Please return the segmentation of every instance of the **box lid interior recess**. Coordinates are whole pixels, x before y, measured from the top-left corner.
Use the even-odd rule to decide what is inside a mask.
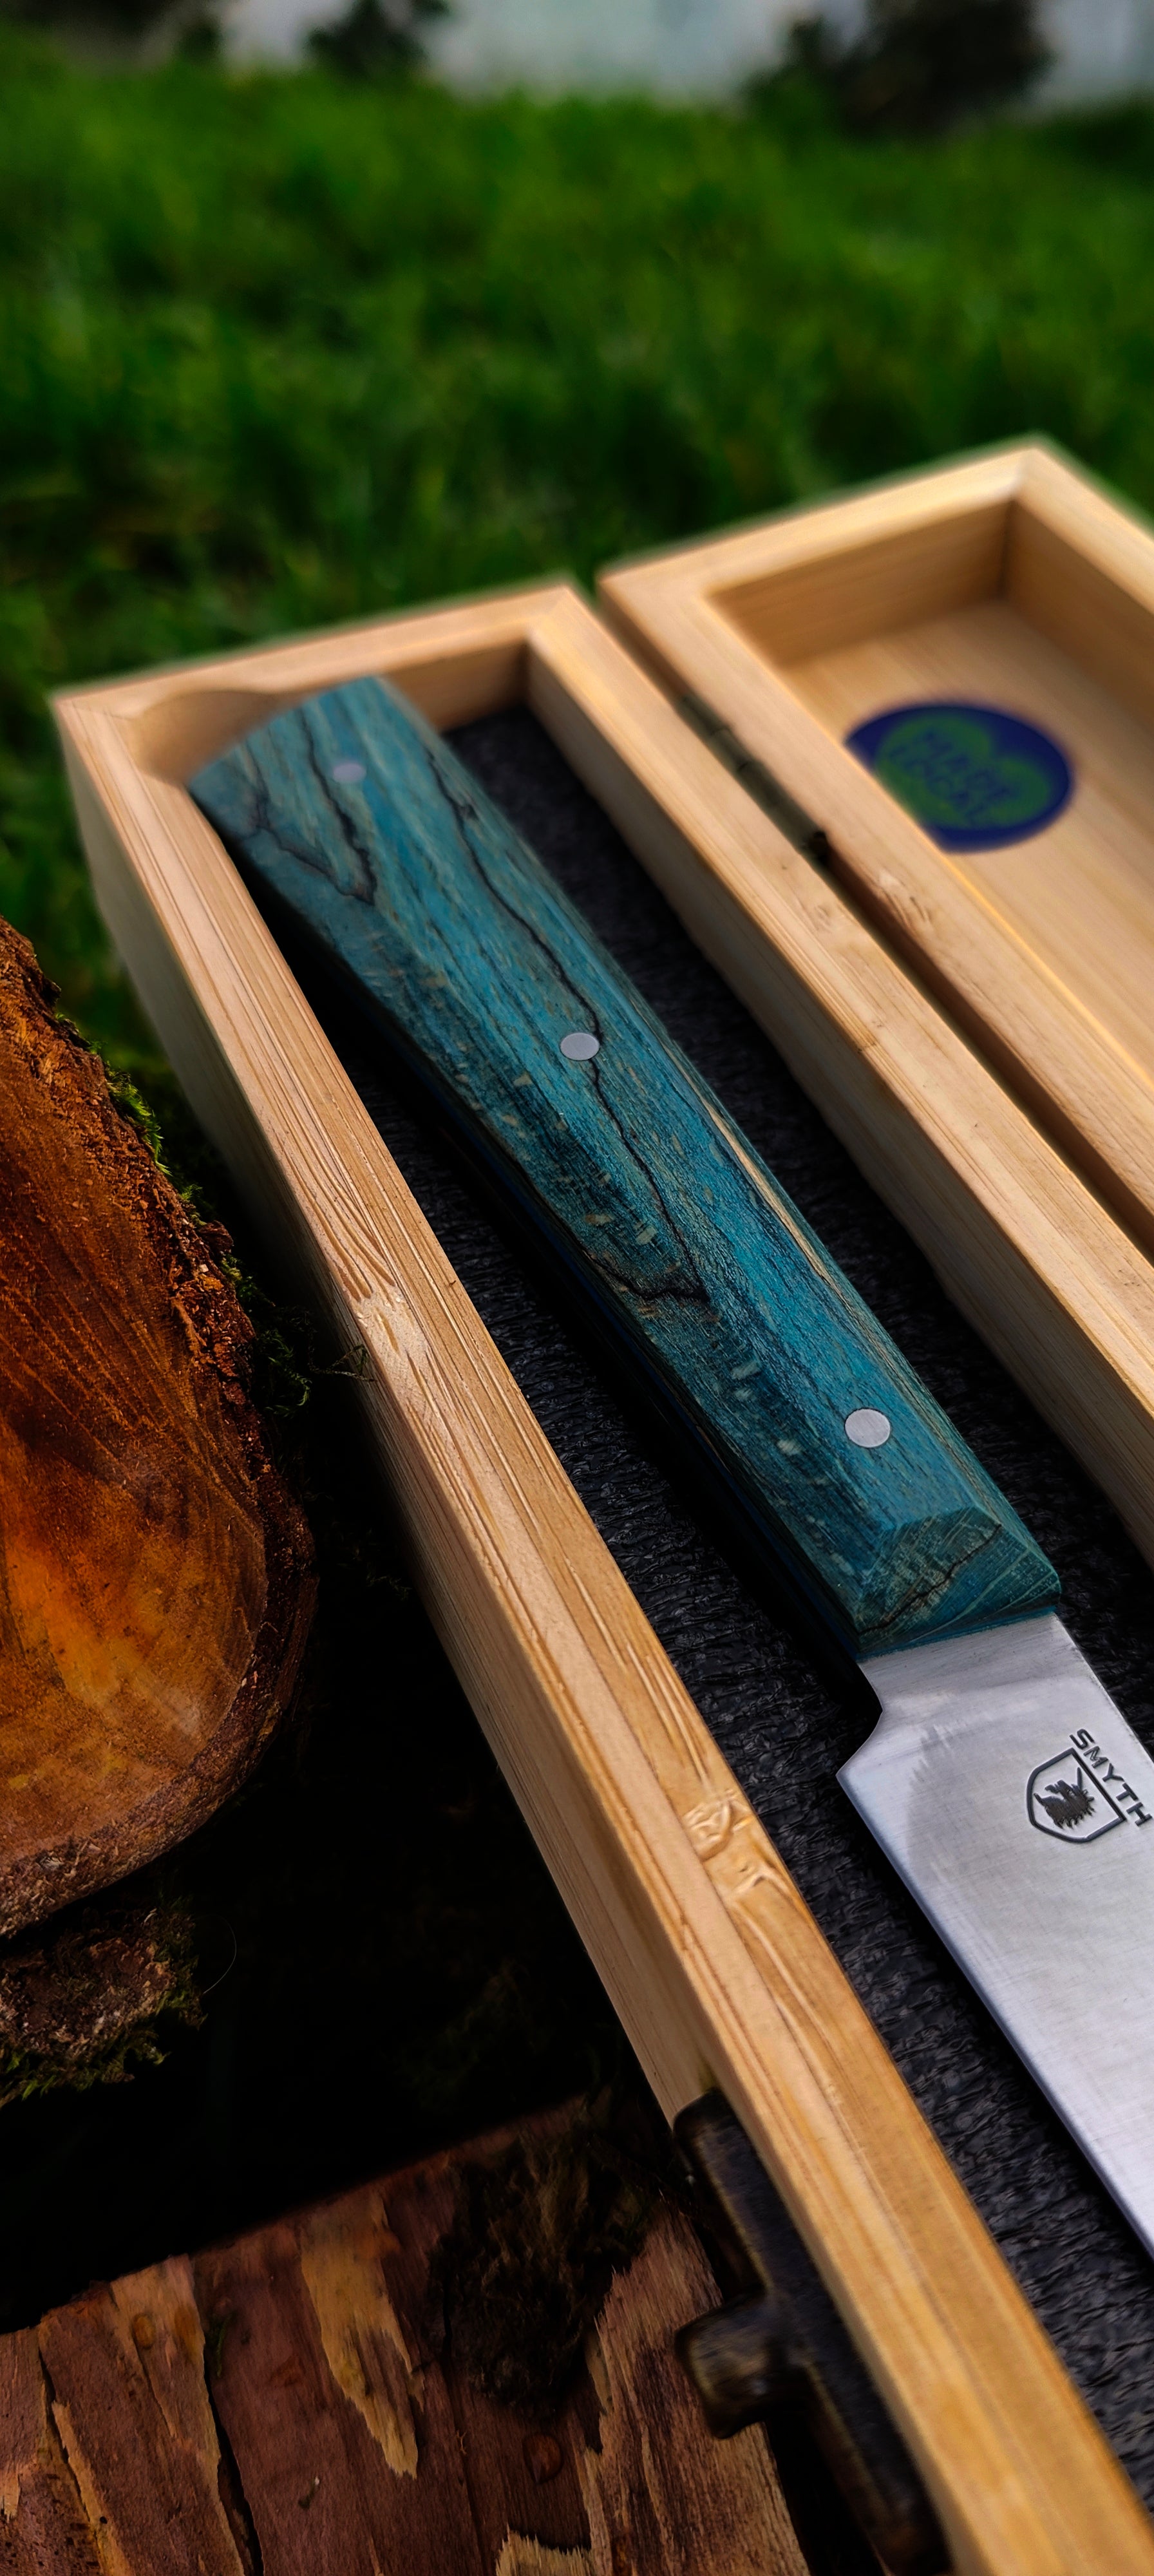
[[[825,837],[835,869],[1142,1239],[1154,1241],[1154,1048],[1149,1003],[1154,966],[1150,817],[1154,807],[1154,535],[1045,445],[998,450],[606,573],[600,589],[613,618],[677,691],[693,691],[767,768]]]

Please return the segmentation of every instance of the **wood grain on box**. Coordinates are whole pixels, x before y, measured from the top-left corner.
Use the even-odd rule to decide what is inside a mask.
[[[615,623],[676,691],[692,690],[724,719],[827,835],[838,874],[972,1032],[1023,1099],[1147,1245],[1154,1244],[1154,831],[1154,535],[1042,445],[1002,450],[605,574],[600,591]],[[946,854],[844,746],[850,728],[896,703],[958,698],[1007,708],[1057,737],[1075,767],[1074,796],[1050,828],[1009,848]]]
[[[371,1363],[359,1390],[432,1616],[664,2107],[672,2113],[716,2081],[744,2120],[922,2468],[963,2576],[1154,2570],[1154,2533],[1021,2298],[448,1264],[217,839],[179,782],[207,757],[292,701],[367,671],[389,675],[442,724],[525,695],[683,913],[904,1211],[1025,1378],[1107,1464],[1148,1537],[1154,1414],[1154,1279],[1132,1244],[837,894],[776,832],[572,592],[560,586],[332,635],[69,696],[57,709],[94,876],[112,931],[191,1096],[274,1238],[297,1264],[343,1340],[363,1343]]]

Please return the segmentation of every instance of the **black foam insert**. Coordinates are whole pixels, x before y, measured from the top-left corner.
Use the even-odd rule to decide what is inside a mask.
[[[1016,2277],[1141,2493],[1154,2504],[1154,2266],[862,1826],[833,1775],[861,1736],[861,1712],[823,1675],[785,1618],[742,1575],[695,1513],[691,1489],[666,1472],[648,1434],[547,1286],[506,1234],[348,1014],[314,996],[359,1091],[517,1380]],[[725,1102],[1058,1566],[1069,1626],[1143,1741],[1154,1750],[1154,1579],[1106,1501],[952,1305],[913,1242],[874,1194],[759,1029],[709,965],[532,716],[518,709],[474,723],[451,736],[460,754],[545,861]],[[1125,2011],[1125,1963],[1120,1961],[1117,1994],[1103,1993],[1103,2012]]]

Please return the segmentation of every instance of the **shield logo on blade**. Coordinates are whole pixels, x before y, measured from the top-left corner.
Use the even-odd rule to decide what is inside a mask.
[[[1069,1748],[1038,1767],[1031,1774],[1027,1784],[1026,1801],[1029,1821],[1039,1830],[1065,1842],[1089,1843],[1126,1821],[1123,1812],[1096,1777],[1086,1769]]]

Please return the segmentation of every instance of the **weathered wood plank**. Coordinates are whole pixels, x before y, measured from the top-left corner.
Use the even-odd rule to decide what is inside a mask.
[[[211,2386],[260,2543],[265,2576],[443,2575],[510,2576],[619,2576],[623,2565],[644,2576],[805,2576],[763,2437],[754,2431],[721,2448],[710,2440],[671,2348],[675,2330],[718,2293],[687,2221],[667,2212],[635,2265],[613,2285],[593,2358],[593,2386],[581,2380],[547,2431],[474,2389],[447,2356],[431,2350],[426,2288],[429,2254],[453,2218],[456,2157],[445,2156],[197,2260],[198,2297],[220,2365]]]
[[[382,2187],[374,2185],[334,2210],[279,2224],[197,2260],[198,2295],[218,2351],[212,2390],[258,2535],[266,2576],[375,2576],[381,2568],[402,2567],[419,2576],[451,2566],[465,2576],[484,2576],[460,2450],[441,2376],[424,2371],[412,2319],[390,2297],[387,2265],[395,2240]]]
[[[220,2448],[205,2379],[203,2338],[188,2259],[177,2258],[94,2290],[43,2320],[39,2348],[53,2396],[53,2415],[106,2576],[252,2576],[237,2544],[221,2492]]]
[[[309,932],[376,1025],[418,1070],[616,1329],[645,1379],[655,1379],[791,1573],[858,1655],[992,1621],[1054,1600],[1058,1581],[1047,1560],[733,1121],[527,846],[435,732],[389,688],[369,677],[284,712],[197,774],[191,790],[245,871]],[[881,1415],[889,1428],[877,1447],[848,1427]]]
[[[430,2159],[389,2184],[389,2205],[397,2243],[387,2262],[393,2293],[403,2313],[411,2318],[429,2369],[443,2380],[468,2488],[470,2507],[486,2574],[498,2560],[509,2534],[519,2535],[526,2547],[582,2552],[589,2537],[580,2466],[586,2435],[595,2415],[577,2398],[547,2433],[471,2385],[441,2346],[443,2320],[427,2299],[428,2266],[435,2246],[454,2218],[458,2170],[477,2150]],[[526,2124],[521,2134],[542,2138],[562,2123],[548,2115]]]
[[[807,2576],[765,2442],[756,2430],[720,2446],[709,2438],[672,2350],[676,2329],[716,2297],[716,2285],[687,2220],[665,2209],[637,2261],[615,2280],[589,2348],[590,2366],[547,2429],[475,2390],[443,2349],[428,2294],[430,2255],[452,2223],[460,2164],[509,2143],[509,2131],[276,2223],[189,2262],[183,2257],[94,2290],[30,2330],[0,2339],[0,2576],[256,2576],[409,2576],[650,2576]],[[539,2136],[556,2129],[559,2114],[529,2124]]]
[[[673,2317],[686,2324],[716,2303],[717,2291],[709,2265],[686,2222],[667,2210],[627,2275],[615,2280],[590,2342],[589,2363],[601,2410],[597,2444],[586,2449],[581,2474],[590,2519],[592,2576],[619,2576],[619,2570],[660,2568],[665,2576],[782,2576],[805,2576],[805,2567],[763,2437],[753,2428],[724,2444],[724,2460],[703,2441],[695,2402],[673,2353],[669,2330]]]
[[[5,2576],[105,2576],[96,2538],[64,2455],[52,2416],[35,2328],[0,2338],[0,2568]]]

